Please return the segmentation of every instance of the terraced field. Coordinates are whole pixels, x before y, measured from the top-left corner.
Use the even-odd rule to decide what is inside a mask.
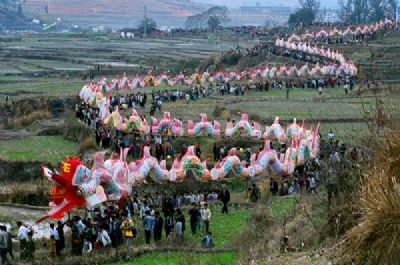
[[[398,58],[400,54],[400,33],[397,31],[387,33],[381,38],[378,39],[371,42],[365,47],[359,45],[353,46],[331,46],[343,51],[348,58],[356,62],[363,75],[366,80],[372,80],[372,78],[388,83],[399,83],[400,79],[400,62]]]
[[[25,37],[20,41],[4,43],[0,44],[1,55],[0,74],[6,74],[31,75],[35,72],[56,74],[62,71],[78,71],[92,69],[99,64],[103,64],[103,69],[123,72],[127,71],[138,70],[142,68],[154,68],[168,70],[172,70],[192,60],[198,64],[200,60],[220,53],[234,47],[236,43],[232,42],[232,37],[229,33],[216,36],[212,34],[195,36],[168,37],[153,39],[131,40],[120,40],[118,35],[86,34],[88,35],[70,34],[38,35]],[[256,40],[241,39],[238,43],[243,47],[252,46]]]

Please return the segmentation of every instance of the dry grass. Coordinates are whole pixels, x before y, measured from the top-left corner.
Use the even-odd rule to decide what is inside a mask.
[[[320,197],[314,196],[300,196],[295,198],[285,197],[273,197],[263,201],[257,205],[252,216],[250,217],[244,230],[234,246],[237,247],[246,253],[247,260],[239,260],[237,264],[247,264],[248,260],[258,263],[272,260],[278,257],[282,254],[281,243],[284,236],[289,237],[289,243],[290,251],[295,251],[307,250],[315,247],[318,242],[320,229],[323,225],[322,219],[315,214],[318,208],[323,202]],[[288,208],[283,212],[275,216],[268,209],[273,208],[274,204],[278,203],[277,208],[279,209],[284,208],[287,199],[294,199],[295,201],[292,208]]]
[[[4,198],[4,202],[9,201],[7,202],[18,204],[23,204],[39,206],[44,206],[48,205],[49,199],[49,188],[41,178],[37,180],[28,184],[30,185],[10,185],[9,187],[11,192]],[[8,201],[7,198],[5,198],[8,197]]]
[[[39,111],[34,111],[8,120],[7,127],[11,129],[18,129],[26,127],[33,123],[33,122],[37,120],[48,119],[52,118],[52,115],[46,110],[37,110]]]
[[[360,207],[361,217],[357,225],[346,234],[343,241],[339,245],[339,257],[338,259],[341,264],[348,264],[354,260],[357,264],[378,264],[395,265],[400,264],[400,230],[400,141],[398,137],[399,129],[393,131],[386,137],[386,141],[377,148],[375,162],[375,166],[371,168],[366,177],[361,190]]]
[[[322,251],[318,251],[314,252],[303,252],[289,253],[283,254],[278,257],[274,258],[270,260],[258,263],[258,265],[325,265],[329,264],[329,262],[324,252]]]
[[[78,153],[81,154],[89,150],[97,150],[97,145],[94,138],[92,137],[87,137],[81,141],[79,146]]]

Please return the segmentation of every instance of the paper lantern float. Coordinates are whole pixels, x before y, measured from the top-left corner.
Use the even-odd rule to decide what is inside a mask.
[[[179,119],[173,118],[172,119],[169,112],[164,112],[164,114],[163,118],[159,122],[155,117],[151,117],[152,119],[152,127],[151,129],[153,134],[166,134],[168,130],[170,130],[173,136],[182,136],[184,132],[182,123]]]
[[[195,136],[207,135],[210,136],[220,136],[221,133],[220,124],[218,121],[214,121],[213,123],[209,122],[206,114],[201,112],[200,117],[201,115],[201,121],[194,124],[192,120],[188,120],[188,136],[192,137]]]
[[[231,121],[227,123],[227,126],[225,132],[225,136],[229,137],[233,137],[239,135],[244,135],[252,138],[259,139],[261,138],[261,127],[259,123],[255,121],[253,126],[248,120],[248,114],[242,112],[241,116],[241,120],[234,125]]]

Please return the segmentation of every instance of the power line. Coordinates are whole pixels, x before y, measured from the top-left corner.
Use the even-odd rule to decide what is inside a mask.
[[[147,22],[148,24],[147,17],[147,5],[145,5],[144,8],[144,33],[143,37],[146,37],[147,35]]]

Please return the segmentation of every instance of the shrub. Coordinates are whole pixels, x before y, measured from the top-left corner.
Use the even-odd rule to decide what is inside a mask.
[[[396,129],[387,137],[385,143],[378,148],[377,156],[375,166],[368,173],[364,184],[361,189],[361,198],[359,207],[361,211],[361,217],[357,225],[346,234],[343,241],[339,245],[340,250],[338,254],[340,263],[347,264],[352,260],[364,264],[398,264],[400,252],[400,246],[398,243],[398,237],[400,229],[400,158],[398,154],[400,153],[400,141],[397,136],[400,130]]]
[[[214,109],[212,113],[212,115],[214,118],[221,117],[224,111],[226,111],[226,109],[224,105],[225,104],[217,104]]]
[[[78,151],[79,154],[83,154],[86,151],[91,150],[95,150],[97,149],[97,145],[94,138],[92,137],[88,137],[81,141],[80,144]]]
[[[245,68],[259,65],[263,63],[264,63],[265,59],[265,55],[259,55],[257,56],[245,56],[241,58],[240,59],[238,63],[238,67],[243,68]]]
[[[201,63],[200,63],[198,68],[200,72],[205,72],[211,65],[215,64],[214,59],[213,57],[208,57],[210,58],[207,58],[201,61]]]
[[[230,66],[237,65],[239,61],[242,57],[242,55],[240,54],[229,54],[221,56],[220,61],[221,64],[225,66]]]
[[[262,117],[260,115],[256,114],[250,114],[249,117],[250,121],[259,122],[259,123],[263,121]]]
[[[64,133],[63,137],[68,140],[78,142],[84,141],[87,138],[92,136],[93,134],[92,129],[81,122],[73,116],[66,120],[66,129]]]

